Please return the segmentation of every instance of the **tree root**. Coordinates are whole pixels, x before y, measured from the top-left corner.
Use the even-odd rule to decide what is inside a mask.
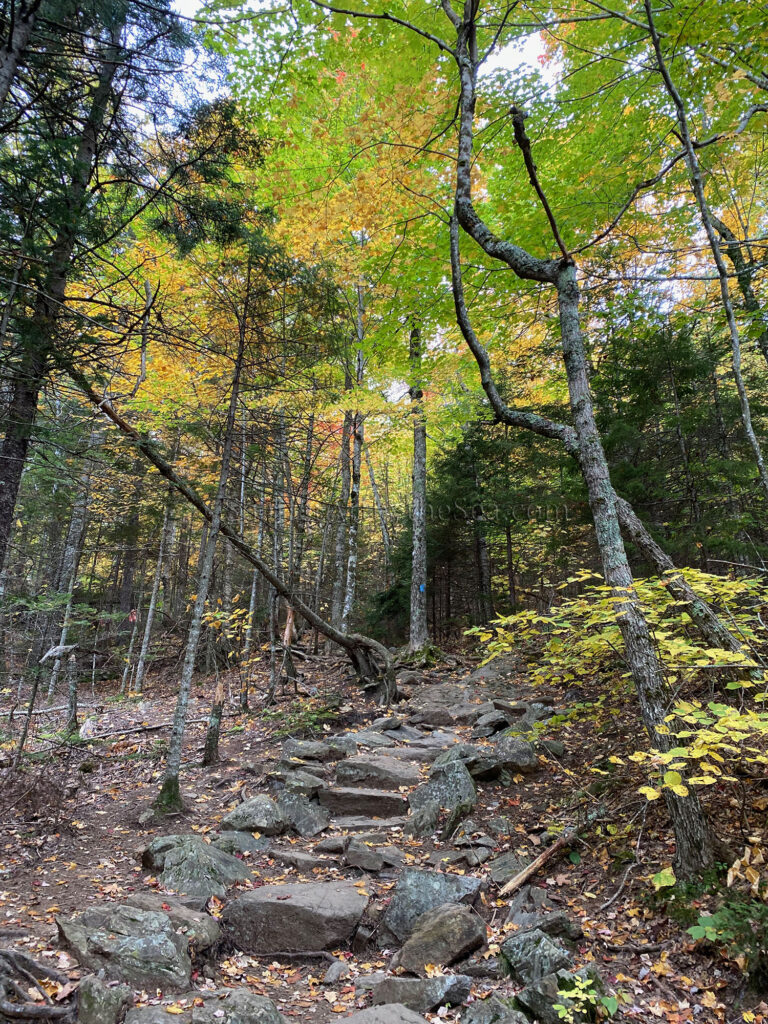
[[[74,993],[66,1001],[55,1005],[39,979],[46,979],[64,985],[69,982],[67,976],[34,960],[27,954],[16,950],[0,949],[0,1019],[27,1021],[67,1020],[74,1021],[76,1012]],[[40,996],[40,1000],[30,999],[30,991],[36,991]]]

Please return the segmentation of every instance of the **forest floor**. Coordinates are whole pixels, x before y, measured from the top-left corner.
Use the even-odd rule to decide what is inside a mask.
[[[4,819],[0,843],[0,945],[21,949],[78,979],[78,963],[58,944],[56,919],[148,889],[157,891],[160,883],[140,867],[140,853],[154,837],[170,833],[214,834],[220,820],[239,800],[259,794],[287,736],[314,737],[359,730],[382,713],[380,708],[364,701],[342,662],[332,658],[306,665],[301,697],[287,692],[266,716],[257,714],[261,676],[256,674],[251,715],[237,710],[238,674],[225,676],[231,697],[222,727],[220,764],[210,769],[200,765],[206,718],[217,680],[200,677],[193,690],[182,784],[187,811],[182,815],[142,825],[138,821],[155,795],[162,775],[165,740],[174,705],[172,671],[151,678],[142,698],[116,699],[114,682],[98,686],[81,711],[84,738],[77,745],[62,745],[55,732],[63,726],[65,711],[37,715],[29,749],[34,759],[16,776],[5,768],[6,785],[0,801]],[[575,965],[594,965],[620,1003],[614,1019],[648,1022],[768,1021],[768,1006],[746,987],[740,967],[710,945],[696,944],[685,931],[710,904],[703,888],[678,906],[656,893],[649,879],[671,861],[673,852],[662,802],[650,805],[636,792],[641,780],[628,768],[616,769],[607,758],[631,754],[639,731],[626,726],[627,711],[614,718],[586,687],[572,716],[547,730],[546,736],[563,744],[564,753],[539,750],[539,769],[506,785],[491,781],[478,784],[479,802],[471,817],[482,832],[490,819],[503,815],[511,823],[507,834],[499,835],[494,855],[510,849],[531,860],[545,849],[546,833],[576,827],[579,837],[533,879],[552,907],[566,911],[584,929],[575,951]],[[328,963],[239,954],[230,948],[192,976],[198,985],[246,987],[273,1000],[287,1019],[327,1021],[366,1005],[367,995],[354,987],[355,977],[387,968],[388,954],[370,947],[359,954],[341,953],[350,968],[347,978],[331,986],[321,983]],[[499,944],[511,933],[505,921],[509,901],[491,881],[482,891],[480,911],[488,924],[487,975],[473,978],[472,999],[479,1000],[494,992],[510,997],[518,987],[494,971]],[[277,862],[266,851],[245,856],[257,885],[295,882],[305,876]],[[409,866],[427,866],[436,851],[452,849],[449,841],[409,838],[398,829],[393,838]],[[516,699],[563,700],[515,676],[474,684],[481,700],[485,684]],[[467,660],[461,668],[435,668],[407,681],[406,691],[462,679],[472,667]],[[396,877],[346,870],[372,899],[386,902]],[[739,833],[726,836],[738,852],[749,834],[749,814],[744,811]],[[318,839],[282,838],[281,845],[311,852]],[[462,1009],[440,1009],[427,1020],[462,1021]],[[310,879],[338,876],[338,869],[315,868]],[[155,1002],[154,993],[136,993],[140,1005]],[[470,739],[471,727],[456,727],[458,737]],[[449,866],[444,870],[464,875],[465,869]],[[221,914],[215,900],[208,910]],[[483,864],[471,871],[484,876]]]

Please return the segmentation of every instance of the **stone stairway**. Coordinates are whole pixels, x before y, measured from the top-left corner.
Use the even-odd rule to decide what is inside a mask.
[[[144,854],[144,865],[166,891],[158,908],[134,908],[118,920],[120,908],[90,923],[86,916],[59,924],[63,939],[85,966],[119,982],[126,979],[125,955],[135,937],[130,963],[132,985],[188,991],[191,978],[189,952],[171,937],[159,975],[160,950],[136,950],[174,906],[202,916],[219,930],[215,939],[206,933],[208,955],[219,946],[255,956],[328,957],[328,951],[372,949],[391,957],[388,971],[354,977],[355,1002],[370,992],[373,1006],[340,1018],[354,1024],[425,1024],[421,1014],[445,1005],[462,1006],[460,1024],[558,1024],[553,1002],[568,1000],[557,992],[571,985],[573,954],[568,944],[581,933],[578,924],[547,904],[545,891],[526,885],[509,902],[509,921],[515,928],[496,957],[482,957],[487,935],[482,907],[527,863],[510,847],[508,822],[480,827],[470,818],[478,802],[477,784],[505,783],[541,768],[536,750],[527,739],[502,734],[511,727],[524,733],[553,713],[548,705],[487,697],[470,682],[420,688],[404,714],[381,717],[361,731],[312,740],[286,740],[278,763],[266,776],[263,791],[247,798],[222,818],[218,837],[208,843],[199,836],[166,836],[152,842]],[[218,1004],[182,1010],[181,1021],[250,1024],[285,1024],[275,1005],[244,990],[225,990]],[[503,1000],[471,1002],[473,979],[497,975],[502,967],[519,987],[514,1005]],[[168,1019],[155,1006],[130,1009],[125,1024],[149,1024]],[[258,863],[282,865],[297,878],[264,885]],[[414,837],[436,848],[416,866],[407,862]],[[219,923],[204,914],[212,895],[226,902]],[[328,968],[329,983],[344,977],[349,965],[343,957]],[[244,992],[229,1013],[232,992]],[[113,1024],[110,1019],[93,1018],[89,1024]],[[140,914],[153,914],[159,920],[141,921]]]

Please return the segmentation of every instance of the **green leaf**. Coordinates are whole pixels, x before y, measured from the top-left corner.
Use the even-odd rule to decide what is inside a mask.
[[[651,881],[656,891],[658,891],[663,888],[668,888],[674,886],[677,880],[674,872],[670,866],[662,870],[652,877]]]

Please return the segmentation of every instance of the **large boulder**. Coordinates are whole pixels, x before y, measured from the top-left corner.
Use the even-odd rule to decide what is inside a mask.
[[[211,845],[216,849],[231,855],[240,854],[249,854],[266,851],[271,845],[270,839],[262,835],[257,838],[248,832],[230,831],[219,832],[219,836],[211,841]]]
[[[351,758],[339,764],[336,774],[337,781],[343,786],[361,787],[375,789],[397,790],[401,787],[412,787],[420,782],[420,771],[413,765],[385,755],[364,755]]]
[[[450,761],[431,770],[429,781],[416,789],[409,795],[409,802],[414,814],[419,814],[419,819],[411,823],[410,832],[415,835],[425,835],[434,830],[434,806],[447,813],[447,831],[452,831],[461,819],[471,813],[477,801],[477,793],[472,779],[467,769],[461,761]]]
[[[241,803],[226,815],[221,822],[221,829],[232,831],[258,832],[266,836],[272,836],[280,834],[286,829],[287,825],[286,819],[277,804],[268,795],[260,794]]]
[[[303,837],[311,837],[323,831],[328,826],[330,819],[330,814],[328,810],[301,793],[286,789],[277,796],[277,803],[281,812],[293,830]]]
[[[94,975],[89,975],[82,979],[78,987],[78,1024],[114,1024],[123,1019],[126,1008],[132,1005],[133,997],[131,988],[125,985],[107,985]]]
[[[322,741],[304,740],[298,740],[291,738],[285,741],[282,748],[282,759],[288,760],[317,761],[321,762],[333,760],[333,752],[329,744]]]
[[[391,1004],[387,1005],[374,1006],[344,1018],[348,1024],[427,1024],[426,1020],[414,1011],[401,1004]]]
[[[425,913],[415,921],[412,932],[396,958],[398,966],[413,974],[423,974],[427,964],[448,966],[470,955],[486,943],[486,925],[470,907],[459,904],[446,904]]]
[[[222,899],[228,887],[238,881],[243,881],[251,877],[250,872],[242,861],[205,842],[201,837],[193,835],[170,835],[155,838],[143,852],[142,864],[145,869],[156,874],[163,886],[187,897],[190,904],[202,908],[212,895]]]
[[[428,911],[449,903],[461,903],[472,905],[477,898],[482,884],[480,879],[473,877],[439,873],[433,871],[408,868],[401,875],[392,893],[389,904],[382,918],[379,934],[381,946],[401,945],[412,933],[417,920]]]
[[[501,946],[501,954],[508,965],[512,978],[524,984],[531,984],[548,975],[570,966],[572,962],[572,955],[538,928],[530,931],[513,934]]]
[[[171,1011],[178,1024],[286,1024],[285,1019],[271,1000],[254,994],[245,989],[229,989],[217,991],[194,991],[176,1001]],[[170,1018],[168,1007],[161,1005],[130,1010],[124,1024],[168,1024]]]
[[[227,906],[222,917],[226,934],[237,947],[245,952],[271,954],[284,951],[295,952],[336,948],[349,942],[367,906],[368,898],[348,881],[269,885],[243,894]]]
[[[148,891],[129,895],[125,900],[125,904],[142,910],[166,914],[175,930],[185,936],[191,948],[197,952],[203,952],[215,945],[221,936],[221,928],[217,920],[208,914],[188,907],[178,898]]]
[[[142,910],[134,907],[109,905],[94,908],[75,918],[56,918],[61,941],[76,957],[83,967],[108,979],[124,982],[136,988],[159,989],[166,991],[178,991],[189,987],[191,966],[186,937],[176,933],[167,914]]]
[[[471,978],[461,975],[444,975],[424,979],[397,977],[388,977],[373,989],[373,1004],[399,1003],[417,1012],[427,1012],[439,1006],[449,1004],[454,1007],[463,1004],[470,995],[471,987]]]

